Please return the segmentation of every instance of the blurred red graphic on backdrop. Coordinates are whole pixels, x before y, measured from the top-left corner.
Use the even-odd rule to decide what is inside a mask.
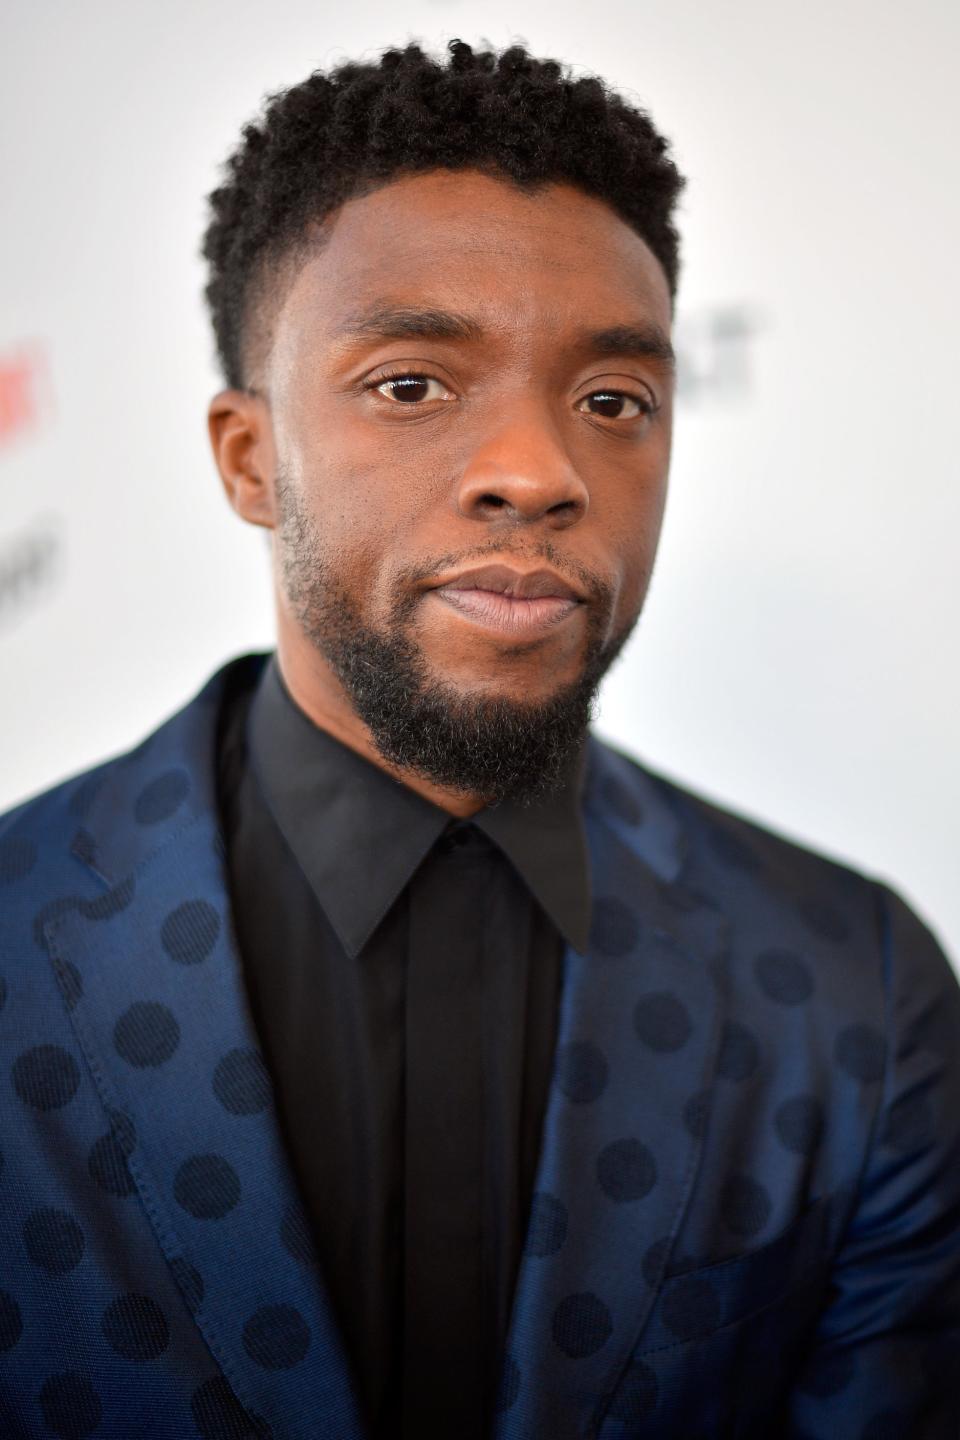
[[[0,446],[7,445],[24,433],[41,425],[49,409],[49,390],[48,371],[43,347],[35,343],[19,345],[15,350],[0,355]]]

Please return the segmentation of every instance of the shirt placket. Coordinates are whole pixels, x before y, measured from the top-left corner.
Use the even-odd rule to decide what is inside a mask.
[[[484,842],[468,827],[442,840],[411,882],[406,1013],[404,1235],[403,1437],[408,1440],[456,1434],[459,1440],[480,1440],[483,1435],[482,1192],[483,1179],[482,974]]]

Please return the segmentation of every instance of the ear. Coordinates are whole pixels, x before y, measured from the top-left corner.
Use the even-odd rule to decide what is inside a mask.
[[[271,529],[275,527],[274,483],[276,459],[269,409],[264,398],[252,391],[229,389],[218,393],[209,404],[208,425],[213,453],[229,503],[245,521]]]

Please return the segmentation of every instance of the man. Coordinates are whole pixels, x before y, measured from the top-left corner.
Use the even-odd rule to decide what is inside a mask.
[[[494,56],[454,40],[442,65],[411,45],[372,64],[345,64],[275,97],[245,135],[211,204],[209,297],[227,387],[210,405],[212,449],[231,505],[273,535],[278,651],[235,660],[139,748],[22,806],[2,823],[4,1170],[0,1178],[0,1432],[5,1437],[482,1437],[956,1437],[960,1418],[960,997],[949,966],[928,931],[892,891],[672,786],[588,734],[593,696],[640,615],[660,532],[670,452],[673,381],[670,327],[678,270],[673,208],[683,183],[650,120],[593,79],[574,80],[516,47]]]

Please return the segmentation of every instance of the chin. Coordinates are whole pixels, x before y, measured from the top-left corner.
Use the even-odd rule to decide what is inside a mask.
[[[580,679],[580,670],[559,678],[555,671],[546,672],[544,667],[540,667],[540,673],[513,675],[501,673],[450,676],[437,674],[437,682],[464,701],[488,700],[495,701],[520,709],[548,703],[558,697]]]

